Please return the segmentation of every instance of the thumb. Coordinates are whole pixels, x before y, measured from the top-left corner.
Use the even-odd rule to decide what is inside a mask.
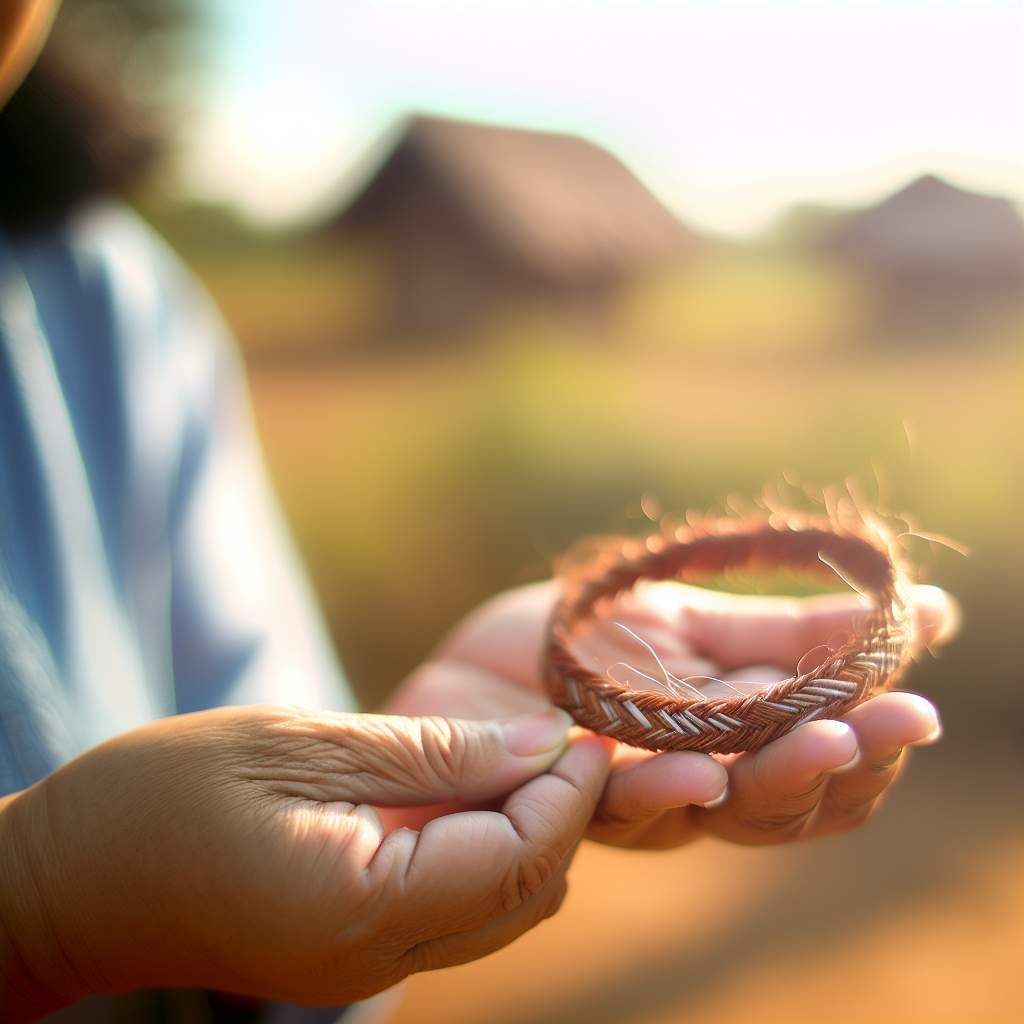
[[[326,790],[325,799],[391,806],[408,806],[448,802],[477,803],[508,794],[528,780],[546,771],[564,751],[572,720],[563,710],[552,708],[541,712],[500,721],[475,721],[442,717],[413,717],[364,714],[339,714],[316,716],[315,724],[305,720],[302,730],[308,739],[312,730],[318,741],[327,745],[320,751],[305,749],[304,754],[319,770],[318,789]]]

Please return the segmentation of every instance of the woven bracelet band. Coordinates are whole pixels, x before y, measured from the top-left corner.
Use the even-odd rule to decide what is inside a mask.
[[[904,599],[906,576],[886,542],[871,530],[839,527],[828,519],[781,523],[775,516],[769,521],[717,520],[618,544],[563,582],[563,592],[550,620],[544,654],[543,674],[550,697],[584,727],[635,746],[656,750],[692,750],[725,753],[755,749],[809,720],[838,717],[872,695],[893,686],[910,661],[910,622]],[[651,690],[636,690],[584,666],[572,651],[572,638],[600,606],[644,580],[702,583],[734,568],[752,572],[786,569],[833,578],[837,569],[872,601],[853,627],[852,636],[814,668],[750,695],[683,700]]]

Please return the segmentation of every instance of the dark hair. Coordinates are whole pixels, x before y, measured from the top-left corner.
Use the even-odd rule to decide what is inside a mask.
[[[81,202],[96,195],[131,192],[157,155],[182,102],[184,76],[194,88],[204,65],[200,45],[205,24],[200,0],[64,0],[41,58],[0,113],[0,229],[16,232],[29,231],[58,219]]]
[[[0,227],[16,233],[32,230],[57,220],[82,201],[93,196],[130,190],[159,149],[156,134],[142,129],[127,107],[55,49],[48,49],[0,113]]]

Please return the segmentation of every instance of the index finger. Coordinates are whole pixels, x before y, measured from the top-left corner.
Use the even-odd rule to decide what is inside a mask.
[[[589,734],[575,738],[559,761],[545,774],[531,780],[508,797],[501,811],[466,811],[443,816],[428,822],[419,833],[402,828],[385,837],[370,863],[368,882],[386,897],[379,901],[397,933],[414,935],[417,942],[478,928],[525,903],[551,880],[579,842],[593,814],[608,775],[611,742]]]
[[[452,965],[479,958],[504,946],[557,910],[565,891],[565,872],[590,820],[608,774],[612,743],[592,735],[577,738],[565,755],[545,776],[540,776],[516,791],[505,803],[502,813],[491,816],[508,824],[511,838],[504,852],[512,855],[508,867],[489,861],[486,851],[476,844],[469,848],[482,881],[490,877],[491,892],[482,899],[465,898],[447,903],[447,919],[440,933],[419,941],[403,955],[404,973]],[[444,885],[460,872],[451,863],[443,864]],[[473,814],[452,815],[449,820],[471,819]],[[431,921],[433,932],[439,926]]]
[[[567,752],[546,774],[536,777],[511,794],[501,809],[521,842],[520,860],[522,896],[527,897],[542,887],[581,839],[594,813],[608,777],[614,742],[590,733],[576,739]]]

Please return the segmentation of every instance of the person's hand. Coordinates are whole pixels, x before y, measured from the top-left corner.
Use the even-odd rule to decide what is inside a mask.
[[[652,753],[621,745],[616,749],[611,777],[587,835],[610,844],[649,848],[675,847],[706,833],[744,844],[775,843],[850,829],[866,820],[901,769],[907,747],[935,741],[941,732],[937,711],[926,699],[910,693],[890,692],[863,703],[839,721],[810,722],[754,753],[726,757],[687,752]],[[614,618],[655,645],[669,670],[678,676],[703,675],[733,681],[733,685],[786,678],[803,655],[848,629],[864,603],[856,594],[803,599],[738,597],[675,584],[655,584],[623,601]],[[439,713],[475,717],[524,712],[546,706],[539,665],[545,626],[557,591],[551,582],[513,590],[486,603],[457,627],[431,660],[413,674],[389,705],[405,714]],[[935,587],[917,587],[914,593],[916,644],[941,645],[955,632],[958,615],[952,599]],[[603,627],[591,648],[608,667],[620,661],[647,668],[644,649],[627,633],[610,622]]]
[[[308,1004],[339,1005],[383,990],[412,972],[468,961],[502,947],[557,909],[565,890],[565,872],[606,781],[610,743],[585,734],[566,744],[570,718],[559,710],[505,722],[314,713],[292,708],[230,708],[171,718],[131,731],[81,756],[30,789],[0,804],[0,1018],[13,1021],[95,993],[153,986],[201,987]],[[374,805],[479,804],[508,795],[497,810],[477,810],[438,817],[417,833],[401,828],[386,835]]]

